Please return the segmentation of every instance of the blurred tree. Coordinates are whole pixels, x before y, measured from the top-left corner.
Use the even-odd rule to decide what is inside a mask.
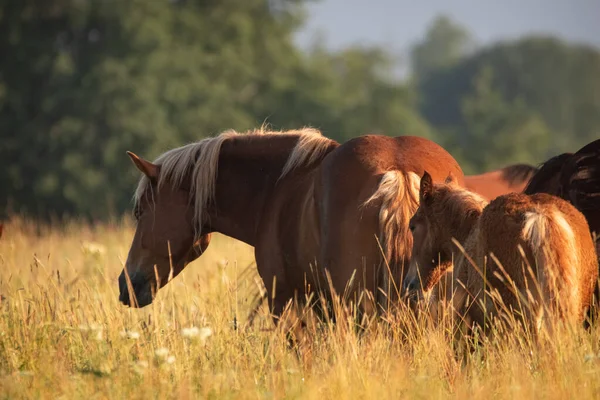
[[[411,50],[411,68],[413,76],[419,81],[426,80],[430,74],[453,66],[474,48],[474,42],[469,32],[460,25],[451,20],[448,16],[440,15],[429,26],[424,39],[413,46]]]
[[[463,99],[472,97],[479,88],[473,84],[485,69],[490,69],[492,76],[488,78],[488,84],[499,99],[505,104],[511,105],[530,117],[533,130],[546,131],[548,138],[537,146],[543,153],[520,154],[520,161],[531,160],[541,162],[547,157],[563,151],[572,151],[597,138],[600,126],[600,50],[586,46],[568,44],[554,38],[530,37],[516,41],[498,44],[481,50],[452,67],[435,71],[426,82],[421,82],[419,90],[423,115],[437,130],[454,132],[461,138],[454,141],[458,143],[468,143],[470,139],[467,117],[472,119],[474,105],[466,106]],[[498,146],[504,141],[519,143],[523,131],[515,128],[512,133],[496,139]],[[483,166],[483,158],[500,151],[495,148],[491,148],[479,153],[482,160],[477,164]],[[505,153],[505,164],[512,153]]]
[[[460,138],[460,156],[463,168],[468,173],[474,173],[478,171],[488,171],[499,168],[511,163],[537,163],[545,158],[550,134],[547,127],[541,118],[528,110],[524,103],[518,99],[511,102],[504,100],[500,94],[492,87],[493,73],[491,68],[483,68],[475,78],[473,92],[462,101],[462,117],[464,121],[464,127],[463,134]],[[448,147],[456,147],[449,144]]]
[[[43,215],[81,212],[93,216],[105,216],[111,212],[119,212],[127,208],[137,175],[123,152],[130,149],[151,158],[168,148],[229,128],[246,129],[255,125],[252,107],[261,83],[276,76],[298,57],[290,37],[299,20],[296,11],[301,2],[286,0],[203,1],[151,2],[136,0],[124,2],[105,2],[65,0],[25,0],[21,2],[5,0],[0,17],[0,124],[1,139],[0,156],[5,167],[0,172],[0,208]]]
[[[418,114],[413,90],[401,82],[391,78],[392,60],[382,49],[354,47],[333,53],[320,48],[313,49],[304,62],[299,64],[291,81],[271,96],[265,97],[271,101],[270,105],[264,106],[265,116],[274,125],[288,128],[296,126],[309,125],[317,127],[326,135],[340,141],[344,141],[356,136],[367,133],[374,133],[392,135],[415,135],[432,137],[433,133],[426,122]]]

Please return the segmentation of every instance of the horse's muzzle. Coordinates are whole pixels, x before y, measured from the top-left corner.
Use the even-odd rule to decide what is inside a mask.
[[[153,299],[151,282],[145,277],[138,273],[133,275],[130,279],[133,293],[130,293],[124,270],[119,277],[119,287],[120,291],[119,300],[124,305],[136,308],[144,307],[152,303]]]

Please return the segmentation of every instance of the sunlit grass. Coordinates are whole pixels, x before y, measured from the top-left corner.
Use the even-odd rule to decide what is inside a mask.
[[[599,398],[600,392],[599,329],[559,335],[553,342],[537,346],[509,331],[503,333],[506,340],[488,342],[469,355],[455,353],[443,329],[428,329],[425,323],[409,324],[409,316],[399,315],[399,322],[378,324],[380,328],[361,335],[340,322],[338,327],[326,326],[309,331],[310,343],[299,350],[290,348],[284,335],[276,331],[263,311],[251,328],[244,327],[252,296],[258,290],[252,248],[217,235],[206,253],[159,293],[153,305],[140,310],[132,310],[119,304],[117,279],[128,251],[133,229],[129,222],[91,227],[75,223],[60,230],[38,229],[21,221],[13,221],[5,229],[0,246],[0,392],[4,398],[399,398],[491,397],[496,398]]]

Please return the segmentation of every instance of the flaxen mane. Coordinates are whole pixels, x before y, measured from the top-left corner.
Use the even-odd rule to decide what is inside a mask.
[[[538,168],[534,166],[526,164],[516,164],[505,167],[501,169],[502,179],[508,182],[510,186],[514,186],[520,184],[524,182],[528,182],[532,177],[538,170]]]
[[[488,205],[488,201],[478,194],[453,184],[438,184],[434,185],[439,192],[436,196],[441,196],[440,201],[441,208],[450,220],[449,225],[456,227],[462,226],[466,218],[475,213],[481,214],[484,208]]]
[[[233,130],[226,131],[215,137],[206,138],[194,143],[167,151],[153,162],[161,167],[157,183],[159,187],[168,183],[174,188],[180,188],[185,178],[191,173],[190,201],[194,201],[194,222],[197,227],[203,222],[205,208],[214,200],[218,170],[218,163],[221,147],[224,142],[232,137],[284,135],[296,135],[299,139],[281,172],[280,179],[296,168],[314,163],[334,141],[322,135],[320,131],[312,128],[284,131],[270,131],[263,129],[253,130],[243,133],[239,133]],[[134,200],[136,205],[149,187],[150,181],[146,176],[142,176],[135,193]]]

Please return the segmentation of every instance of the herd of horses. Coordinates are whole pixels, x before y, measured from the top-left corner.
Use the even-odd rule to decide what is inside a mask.
[[[538,328],[554,318],[581,324],[597,296],[598,260],[595,232],[600,231],[600,139],[573,153],[560,154],[537,167],[519,164],[478,176],[465,176],[458,162],[442,147],[428,139],[410,136],[363,135],[341,144],[322,135],[317,129],[306,129],[278,132],[260,129],[242,133],[231,131],[168,151],[151,162],[129,152],[130,159],[143,174],[135,193],[136,230],[123,272],[119,276],[120,302],[136,308],[151,304],[158,291],[205,251],[215,231],[254,246],[257,269],[265,287],[270,309],[276,323],[285,311],[310,304],[318,308],[336,298],[368,315],[382,314],[401,302],[425,305],[434,318],[440,305],[452,305],[452,315],[473,326],[484,326],[487,319],[507,311],[515,313],[529,305],[521,314],[524,321]]]

